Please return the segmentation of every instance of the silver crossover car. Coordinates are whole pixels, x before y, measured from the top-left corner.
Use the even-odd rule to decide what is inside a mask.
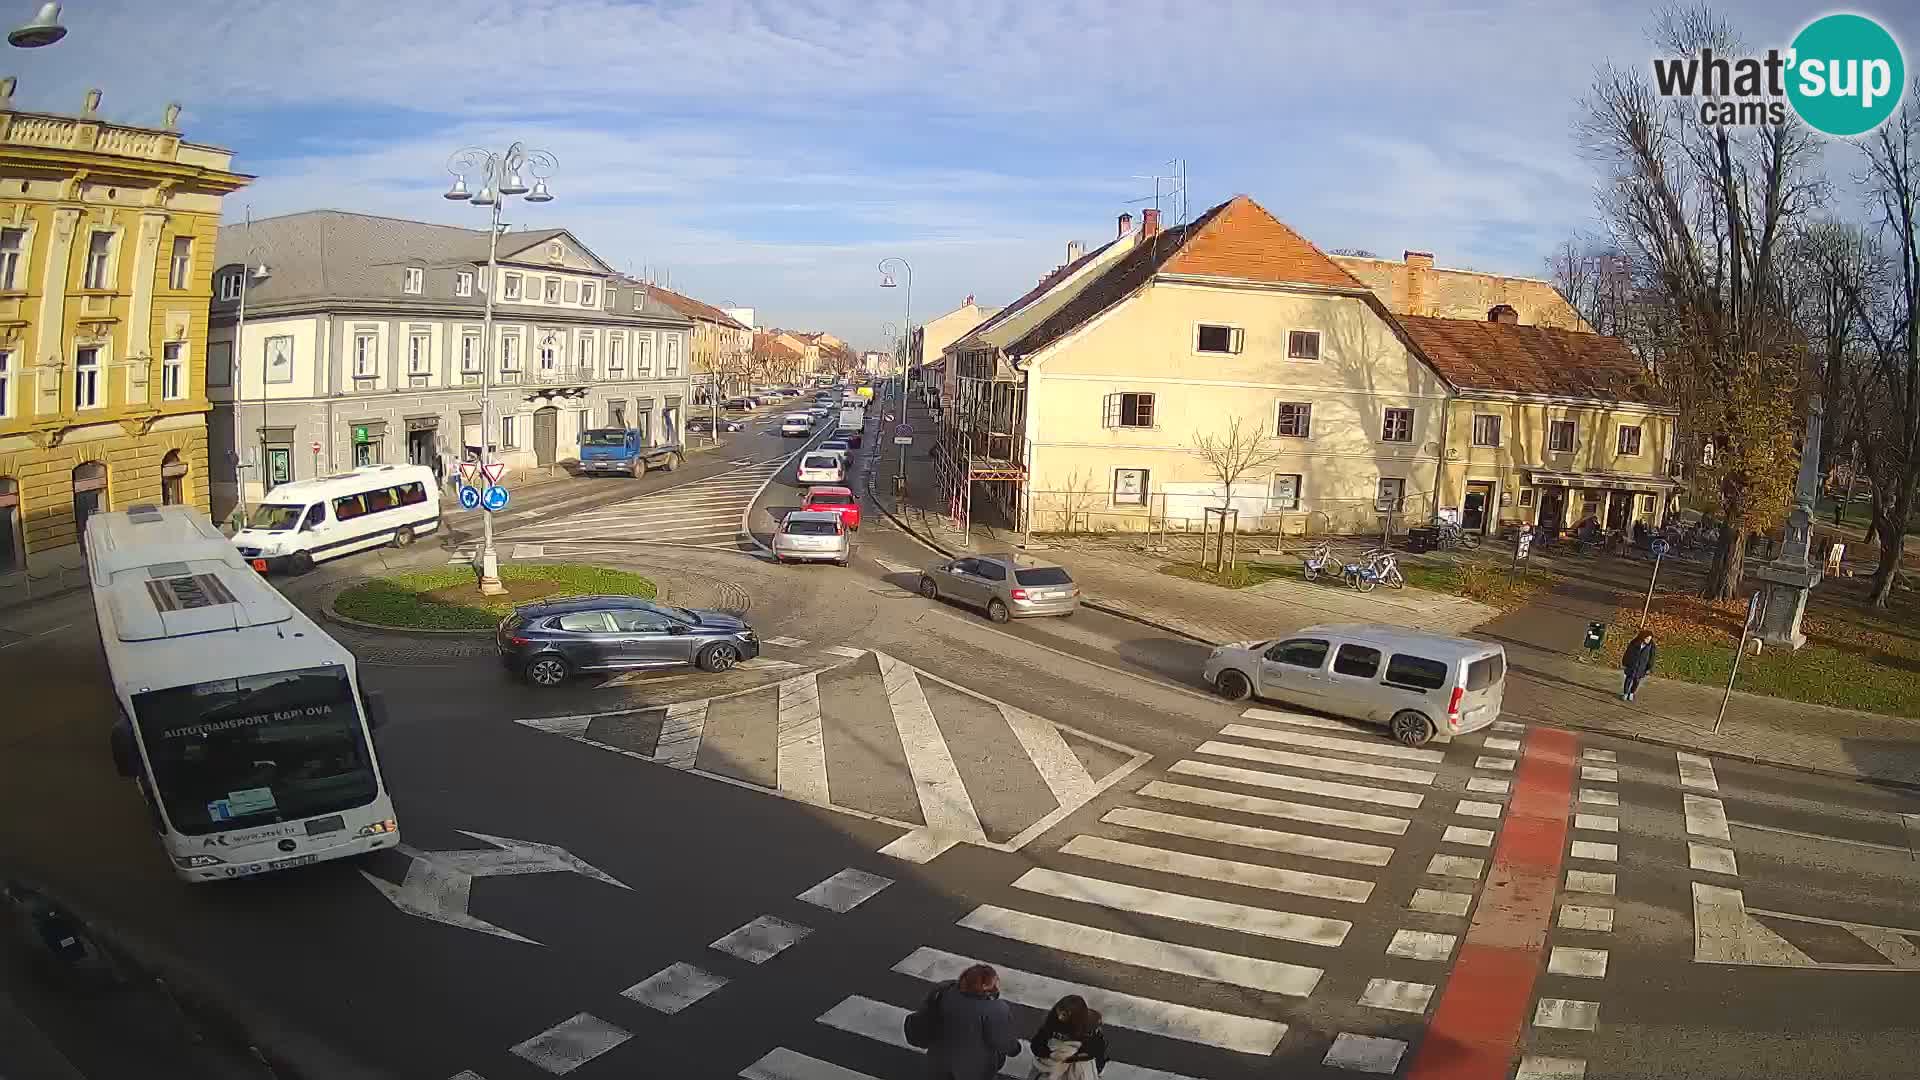
[[[850,531],[837,511],[792,511],[783,519],[773,537],[772,550],[777,562],[827,561],[846,566],[852,553]]]
[[[951,599],[985,610],[990,619],[1002,623],[1016,617],[1071,616],[1080,604],[1080,591],[1065,568],[1008,553],[964,558],[938,564],[923,571],[919,586],[920,594],[930,599]]]

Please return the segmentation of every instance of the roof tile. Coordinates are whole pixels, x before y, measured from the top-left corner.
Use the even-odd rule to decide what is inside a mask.
[[[1541,395],[1661,404],[1664,400],[1641,363],[1619,338],[1563,329],[1437,317],[1400,315],[1396,317],[1418,349],[1449,383],[1462,390]]]

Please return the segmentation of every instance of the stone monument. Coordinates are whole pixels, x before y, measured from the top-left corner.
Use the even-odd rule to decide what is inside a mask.
[[[1796,651],[1807,643],[1801,625],[1808,594],[1823,576],[1821,567],[1810,561],[1811,527],[1819,485],[1819,443],[1822,420],[1822,403],[1817,394],[1810,402],[1793,505],[1778,556],[1753,574],[1762,582],[1762,615],[1756,637],[1759,642]]]

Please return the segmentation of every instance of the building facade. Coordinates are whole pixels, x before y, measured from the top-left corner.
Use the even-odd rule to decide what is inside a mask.
[[[84,563],[79,543],[88,514],[145,502],[208,506],[208,403],[205,392],[209,286],[222,199],[252,179],[230,171],[231,152],[184,141],[176,128],[178,106],[169,106],[159,127],[128,126],[99,119],[99,92],[90,92],[79,116],[21,112],[12,109],[13,78],[0,80],[0,576],[24,570],[36,575]]]
[[[752,373],[753,335],[751,327],[736,320],[726,311],[693,298],[658,286],[645,286],[629,279],[629,284],[647,289],[648,295],[691,320],[691,356],[694,376],[704,387],[717,385],[721,396],[745,392]]]
[[[1593,330],[1550,281],[1435,266],[1431,252],[1408,250],[1401,261],[1355,256],[1330,256],[1333,261],[1372,290],[1394,315],[1482,321],[1490,310],[1502,305],[1512,308],[1520,324],[1586,332]]]
[[[497,280],[487,281],[487,232],[334,211],[312,211],[221,229],[210,335],[214,509],[221,514],[243,499],[250,503],[277,484],[377,462],[414,462],[448,473],[462,460],[479,457],[483,437],[510,472],[553,467],[577,456],[578,434],[591,427],[637,427],[654,443],[682,442],[682,420],[691,403],[690,319],[624,280],[563,228],[500,235]],[[482,386],[490,364],[493,429],[483,433]],[[494,290],[493,341],[482,341],[483,307],[487,291]],[[270,271],[262,281],[250,269],[262,264]]]

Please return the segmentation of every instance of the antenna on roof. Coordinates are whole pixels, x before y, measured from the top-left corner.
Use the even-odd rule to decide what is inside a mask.
[[[1176,158],[1164,163],[1170,173],[1157,175],[1134,175],[1131,179],[1154,182],[1153,195],[1128,201],[1133,204],[1151,202],[1157,212],[1162,211],[1163,199],[1169,201],[1175,211],[1174,226],[1184,226],[1188,220],[1187,184],[1184,158]]]

